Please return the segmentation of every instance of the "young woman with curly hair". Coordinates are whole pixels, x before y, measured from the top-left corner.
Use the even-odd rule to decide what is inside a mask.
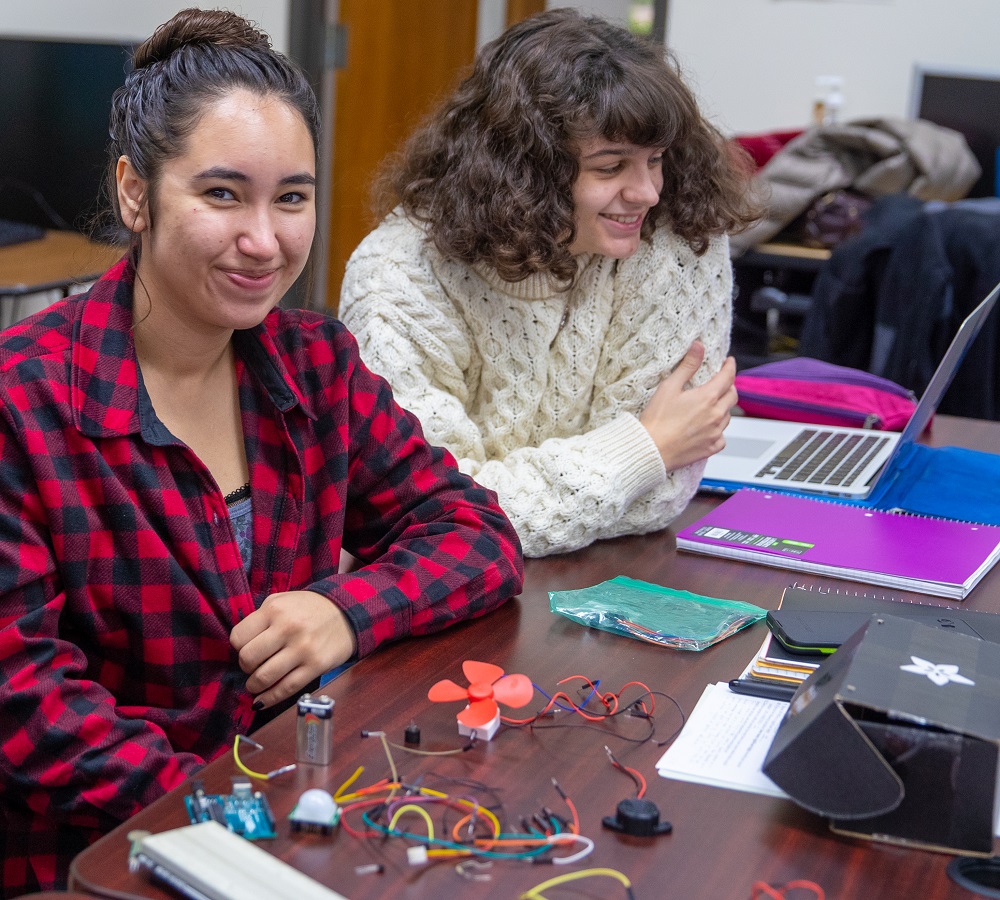
[[[358,339],[365,362],[388,379],[401,403],[419,416],[429,438],[453,451],[462,469],[495,492],[518,532],[527,556],[578,549],[596,539],[661,529],[681,511],[697,488],[705,459],[724,445],[722,434],[735,400],[735,363],[727,357],[731,315],[731,274],[727,235],[754,218],[747,192],[748,169],[705,118],[663,49],[603,20],[559,8],[528,18],[482,49],[469,76],[389,162],[375,190],[382,222],[358,247],[347,266],[339,313]]]

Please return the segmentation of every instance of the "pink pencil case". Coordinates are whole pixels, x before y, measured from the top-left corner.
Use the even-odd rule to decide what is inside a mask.
[[[806,357],[798,357],[764,364],[738,373],[735,382],[739,396],[738,405],[748,416],[805,422],[810,424],[833,425],[897,431],[903,430],[917,405],[912,392],[890,380],[861,370],[845,367]]]

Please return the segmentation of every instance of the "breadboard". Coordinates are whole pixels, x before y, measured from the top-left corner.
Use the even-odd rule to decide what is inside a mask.
[[[195,900],[347,900],[342,895],[326,887],[214,821],[207,821],[144,837],[138,842],[133,859],[186,896]]]

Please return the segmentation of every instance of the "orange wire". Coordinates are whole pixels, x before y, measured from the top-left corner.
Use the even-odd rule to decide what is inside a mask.
[[[577,810],[574,803],[572,801],[568,796],[564,796],[563,799],[567,806],[571,810],[573,817],[573,822],[571,828],[572,833],[576,835],[580,835],[579,826],[579,818]]]
[[[464,841],[460,833],[462,825],[471,820],[474,812],[470,811],[456,822],[452,830],[452,836],[456,843],[463,843]],[[478,840],[477,838],[473,838],[473,840]]]
[[[379,781],[351,793],[358,796],[364,796],[381,790],[385,790],[394,787],[402,787],[401,783],[390,784],[387,778],[384,778]]]

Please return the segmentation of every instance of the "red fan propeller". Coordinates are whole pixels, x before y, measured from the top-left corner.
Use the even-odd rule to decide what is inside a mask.
[[[499,703],[515,708],[523,707],[530,702],[535,690],[529,678],[522,674],[505,675],[504,669],[489,663],[466,660],[462,665],[463,672],[470,683],[467,689],[448,679],[441,680],[432,686],[428,693],[428,699],[434,702],[467,701],[468,706],[457,715],[457,721],[468,729],[481,729],[489,726],[494,719],[499,717]]]

